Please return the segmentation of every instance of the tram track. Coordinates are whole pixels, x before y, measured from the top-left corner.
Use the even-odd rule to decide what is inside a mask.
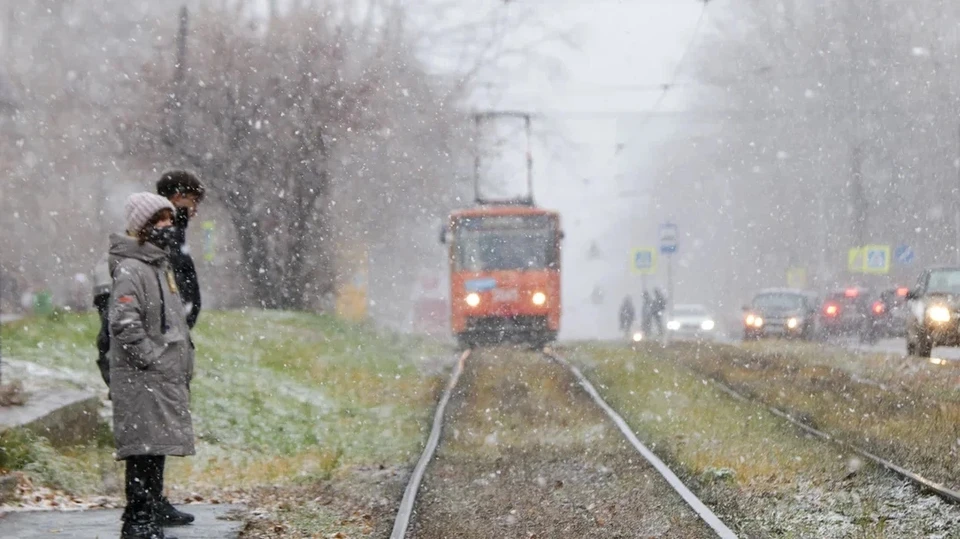
[[[747,396],[714,377],[710,377],[711,382],[721,391],[740,401],[754,404],[763,407],[772,414],[811,435],[828,442],[841,449],[858,455],[903,479],[922,490],[928,491],[953,504],[960,504],[960,492],[956,491],[929,479],[920,474],[898,465],[865,449],[822,430],[818,429],[795,417],[790,413]]]
[[[499,362],[516,365],[519,382],[498,372],[498,352],[467,350],[460,357],[439,400],[430,435],[408,481],[393,526],[391,538],[452,536],[499,537],[507,530],[538,537],[556,536],[562,532],[585,536],[634,536],[617,530],[657,529],[656,535],[733,538],[737,535],[672,472],[637,436],[580,371],[557,354],[548,350],[527,357],[515,352],[504,352]],[[493,449],[477,446],[478,455],[460,456],[458,448],[473,451],[477,442],[465,440],[472,432],[479,440],[510,436],[511,422],[519,417],[521,425],[513,430],[534,434],[534,441],[505,440]],[[552,393],[522,381],[526,377],[532,382],[553,378],[558,389]],[[499,413],[478,403],[512,402],[513,409]],[[509,393],[512,387],[528,388],[492,400],[491,389]],[[571,402],[555,402],[555,393],[564,394]],[[558,446],[538,439],[563,438]],[[440,535],[435,521],[447,522]],[[457,518],[465,508],[472,514]],[[571,485],[561,493],[560,489],[565,481]],[[517,410],[529,410],[529,416],[518,414]],[[593,434],[580,436],[578,428]],[[426,500],[422,485],[428,484]]]

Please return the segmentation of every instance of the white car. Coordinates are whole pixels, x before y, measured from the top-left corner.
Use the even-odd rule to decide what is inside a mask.
[[[666,323],[666,328],[672,338],[683,340],[714,340],[718,332],[715,318],[710,313],[705,306],[697,304],[679,304],[673,307],[673,311]]]

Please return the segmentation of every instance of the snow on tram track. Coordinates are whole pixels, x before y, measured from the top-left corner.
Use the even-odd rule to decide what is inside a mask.
[[[670,468],[640,441],[626,422],[603,398],[581,371],[551,350],[546,349],[542,352],[545,358],[566,368],[577,380],[581,387],[613,423],[639,454],[652,466],[712,530],[722,539],[737,538],[736,534],[680,480]],[[463,371],[466,362],[472,351],[467,349],[460,357],[452,373],[435,411],[432,428],[426,444],[406,486],[394,523],[390,539],[401,539],[405,537],[410,524],[418,492],[428,465],[435,455],[441,436],[446,409]]]

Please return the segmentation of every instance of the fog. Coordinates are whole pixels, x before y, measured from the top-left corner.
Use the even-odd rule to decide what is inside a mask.
[[[539,205],[560,211],[565,228],[562,339],[615,336],[617,307],[625,294],[639,295],[644,285],[667,288],[663,257],[656,274],[643,278],[629,270],[631,249],[657,246],[657,224],[672,219],[680,230],[680,248],[673,260],[676,302],[705,304],[721,317],[736,315],[740,304],[759,287],[786,286],[788,270],[802,268],[809,288],[909,283],[922,265],[957,261],[958,157],[956,25],[960,8],[944,1],[878,2],[866,8],[850,2],[624,1],[565,2],[432,0],[425,2],[268,1],[72,2],[2,2],[0,82],[0,303],[4,312],[18,309],[24,292],[50,290],[61,304],[71,303],[74,274],[89,272],[105,247],[105,235],[122,227],[121,200],[134,190],[149,189],[162,169],[180,165],[198,170],[213,194],[190,238],[195,250],[205,250],[199,271],[211,307],[257,306],[332,310],[334,292],[365,271],[370,313],[382,324],[409,330],[421,281],[446,279],[444,248],[436,241],[446,212],[473,203],[475,153],[480,153],[483,192],[514,195],[526,192],[525,135],[517,123],[477,128],[471,113],[480,109],[532,112],[533,195]],[[867,244],[913,247],[918,260],[878,276],[847,272],[848,249]],[[177,75],[178,12],[183,4],[189,8],[185,74]],[[311,224],[291,237],[288,225],[302,221],[289,202],[301,187],[312,195],[301,210]],[[224,117],[247,124],[239,133],[224,129]],[[320,150],[299,127],[319,128]],[[249,235],[246,224],[271,233]]]

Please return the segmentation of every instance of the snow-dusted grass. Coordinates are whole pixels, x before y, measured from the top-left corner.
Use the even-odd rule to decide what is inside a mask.
[[[420,362],[450,353],[433,344],[404,337],[380,334],[369,328],[349,325],[327,316],[249,310],[242,312],[205,312],[193,334],[197,350],[195,376],[192,385],[192,409],[198,441],[197,457],[172,460],[167,484],[178,490],[189,491],[286,483],[329,475],[340,465],[407,463],[418,453],[439,378],[420,372]],[[96,316],[68,314],[59,319],[27,319],[3,326],[4,353],[14,358],[73,373],[76,384],[106,393],[95,364]]]
[[[695,346],[666,349],[653,346],[634,351],[618,347],[594,345],[566,351],[566,356],[581,366],[607,400],[649,445],[696,485],[705,499],[719,502],[722,508],[735,508],[730,518],[742,521],[744,536],[824,537],[947,537],[960,522],[960,511],[932,495],[922,493],[899,480],[819,440],[808,437],[756,404],[741,402],[719,391],[706,377],[685,367],[699,356]],[[785,385],[773,384],[772,393],[790,393]],[[803,391],[807,388],[797,384],[796,390]],[[786,378],[787,386],[797,380]]]
[[[955,364],[935,365],[920,358],[903,358],[880,355],[864,355],[811,345],[764,344],[745,348],[717,345],[697,349],[693,346],[679,345],[667,352],[669,356],[704,375],[720,379],[759,400],[787,411],[822,429],[931,479],[956,489],[960,483],[960,464],[957,459],[960,418],[960,397],[957,392],[960,371]]]

